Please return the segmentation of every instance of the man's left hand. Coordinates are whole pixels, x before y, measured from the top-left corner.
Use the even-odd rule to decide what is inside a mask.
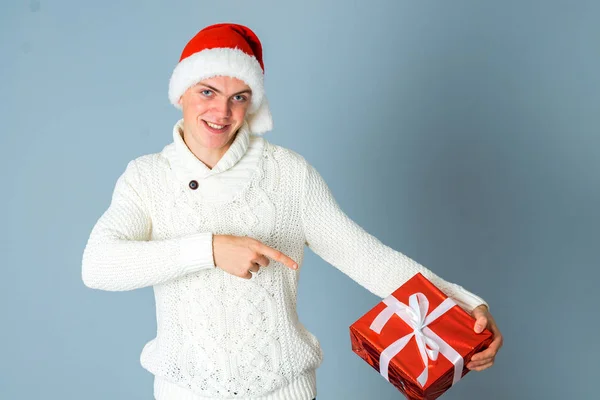
[[[493,336],[493,340],[488,348],[478,353],[474,354],[467,366],[470,370],[479,371],[485,370],[493,365],[497,353],[503,344],[503,338],[495,322],[486,305],[481,305],[472,310],[472,315],[476,320],[474,330],[477,333],[481,333],[486,328],[492,332]]]

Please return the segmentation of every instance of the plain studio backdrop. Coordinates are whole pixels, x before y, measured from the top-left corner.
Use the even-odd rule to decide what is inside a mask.
[[[141,349],[155,334],[155,310],[151,288],[116,294],[88,289],[81,282],[81,256],[92,226],[108,206],[114,185],[130,159],[160,150],[172,140],[171,129],[181,113],[167,102],[168,79],[186,42],[202,27],[221,21],[250,25],[262,40],[265,49],[266,85],[276,127],[265,138],[303,154],[322,174],[345,212],[379,240],[488,300],[506,341],[492,370],[469,374],[445,395],[443,399],[590,399],[598,377],[599,238],[600,102],[600,2],[590,1],[252,1],[3,1],[0,10],[1,237],[0,399],[151,399],[153,377],[138,364]],[[399,399],[402,395],[351,350],[348,327],[380,300],[307,249],[299,287],[299,313],[302,322],[320,339],[326,359],[318,371],[318,398],[323,400],[360,399]]]

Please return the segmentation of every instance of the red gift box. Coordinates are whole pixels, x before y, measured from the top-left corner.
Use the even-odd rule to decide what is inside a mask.
[[[466,366],[473,355],[488,347],[493,339],[491,332],[487,329],[478,334],[473,331],[475,319],[462,309],[422,275],[418,273],[388,297],[350,326],[352,350],[378,371],[410,400],[435,399],[440,396],[469,371]]]

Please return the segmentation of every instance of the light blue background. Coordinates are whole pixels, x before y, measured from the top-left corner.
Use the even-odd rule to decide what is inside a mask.
[[[180,113],[167,100],[168,79],[186,41],[205,25],[226,21],[246,24],[256,31],[265,47],[266,83],[276,127],[266,138],[303,154],[322,173],[343,209],[369,232],[445,277],[485,297],[507,340],[494,368],[482,373],[471,373],[443,397],[447,399],[589,399],[597,386],[599,313],[598,273],[600,135],[600,3],[593,1],[303,1],[299,2],[135,1],[3,1],[0,7],[1,234],[0,399],[151,399],[153,377],[139,366],[139,352],[156,331],[152,289],[121,293],[97,292],[84,287],[79,274],[82,251],[93,224],[109,204],[114,184],[130,158],[162,150]],[[379,300],[308,250],[300,283],[299,310],[303,322],[321,341],[326,358],[318,373],[318,399],[399,399],[400,394],[351,351],[347,327]]]

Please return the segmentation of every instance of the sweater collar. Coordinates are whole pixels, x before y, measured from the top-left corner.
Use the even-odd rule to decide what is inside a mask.
[[[241,159],[248,149],[250,141],[250,133],[246,122],[241,126],[230,147],[212,169],[209,168],[193,154],[186,144],[183,139],[183,118],[175,124],[173,131],[173,137],[175,148],[176,156],[181,167],[185,168],[187,175],[195,177],[197,179],[204,179],[216,174],[221,173],[230,169]]]

